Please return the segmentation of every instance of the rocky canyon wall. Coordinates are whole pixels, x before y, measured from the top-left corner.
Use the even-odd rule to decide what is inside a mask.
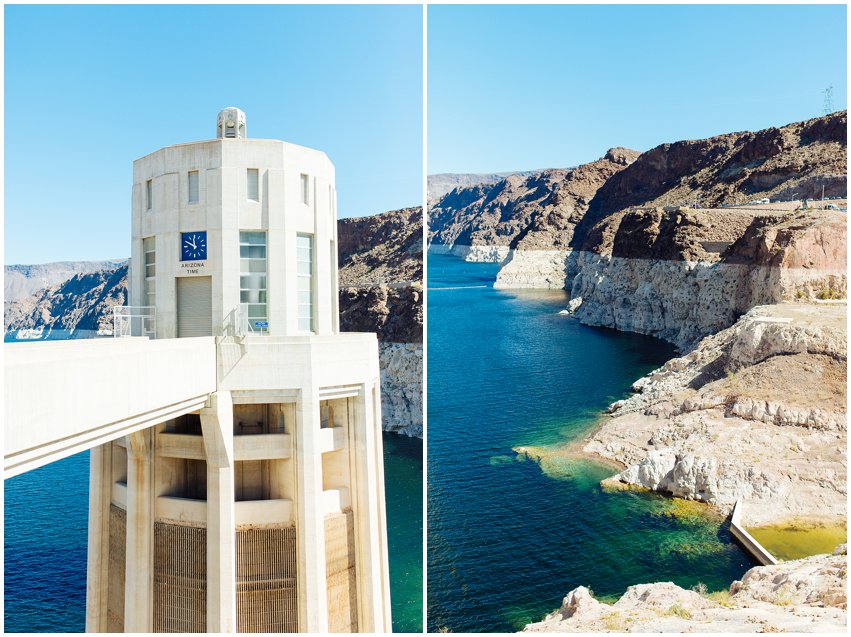
[[[845,297],[847,284],[845,265],[847,237],[844,217],[832,211],[810,211],[781,216],[762,216],[741,220],[724,219],[718,211],[681,211],[668,213],[658,209],[623,215],[611,241],[595,239],[591,250],[582,250],[576,256],[572,281],[570,308],[582,323],[653,335],[675,343],[682,349],[690,349],[704,337],[728,327],[753,306],[791,301],[805,301]],[[727,245],[720,254],[706,250]]]
[[[340,331],[376,332],[379,340],[379,357],[382,393],[382,425],[385,430],[421,438],[423,434],[423,365],[422,208],[413,207],[372,216],[339,220],[338,237],[340,248]]]

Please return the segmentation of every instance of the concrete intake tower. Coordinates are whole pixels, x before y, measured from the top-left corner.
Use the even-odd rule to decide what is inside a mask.
[[[116,339],[68,344],[50,365],[68,365],[63,378],[79,378],[81,366],[98,365],[111,370],[97,390],[104,402],[79,417],[94,419],[74,433],[91,451],[89,542],[86,631],[93,632],[383,632],[391,631],[377,342],[375,334],[339,334],[335,172],[325,153],[279,141],[247,138],[245,114],[229,107],[218,114],[216,139],[167,146],[133,162],[132,251],[129,272],[129,306],[116,312]]]

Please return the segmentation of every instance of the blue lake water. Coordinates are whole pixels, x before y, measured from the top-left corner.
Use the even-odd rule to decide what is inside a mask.
[[[656,494],[633,492],[602,492],[598,482],[614,472],[601,464],[554,455],[541,464],[518,457],[511,449],[521,444],[554,449],[587,433],[610,402],[627,395],[631,383],[675,354],[671,345],[653,338],[584,326],[571,317],[557,314],[568,304],[564,291],[500,291],[492,288],[497,265],[469,263],[443,255],[428,255],[428,629],[458,632],[513,631],[557,608],[566,592],[580,585],[589,586],[598,598],[618,597],[631,584],[668,580],[689,588],[702,581],[711,591],[725,589],[752,565],[747,555],[733,542],[722,519]]]
[[[88,498],[88,451],[76,455],[4,481],[4,632],[83,632],[85,627],[85,606]],[[419,632],[422,628],[423,555],[422,550],[422,496],[423,442],[396,434],[385,433],[383,437],[393,626],[395,632]]]

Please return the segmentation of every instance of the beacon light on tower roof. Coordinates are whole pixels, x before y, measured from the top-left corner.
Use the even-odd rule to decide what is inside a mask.
[[[246,121],[244,112],[237,108],[233,107],[227,107],[218,114],[217,123],[217,138],[244,138],[246,135]]]

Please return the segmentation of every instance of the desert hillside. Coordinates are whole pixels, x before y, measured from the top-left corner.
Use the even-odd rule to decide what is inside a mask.
[[[665,143],[643,153],[614,148],[600,160],[570,170],[560,169],[537,172],[527,176],[510,175],[497,182],[458,186],[432,203],[429,208],[429,243],[455,247],[459,254],[474,245],[481,252],[496,245],[531,250],[592,247],[587,236],[594,226],[611,215],[631,208],[684,207],[718,208],[768,198],[773,201],[842,196],[847,195],[846,154],[847,111],[840,111],[818,118],[754,132],[736,132],[703,139]]]

